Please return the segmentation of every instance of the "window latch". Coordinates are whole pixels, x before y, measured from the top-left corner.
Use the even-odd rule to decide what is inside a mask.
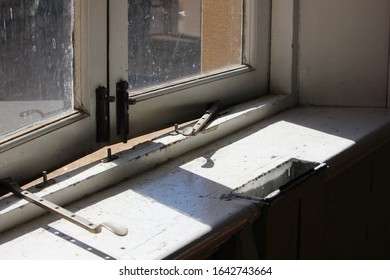
[[[120,135],[121,138],[123,143],[127,143],[128,136],[129,132],[129,103],[130,105],[131,101],[129,98],[129,92],[128,94],[129,85],[127,81],[121,81],[116,84],[116,95],[117,101],[116,106],[117,112],[116,110],[117,118],[117,135]]]
[[[175,125],[175,130],[173,134],[181,134],[185,136],[194,136],[204,128],[204,127],[216,113],[220,107],[220,103],[219,102],[215,102],[203,115],[195,124],[194,126],[188,126],[183,129],[179,130],[178,125]]]
[[[109,142],[110,138],[110,114],[109,103],[115,101],[115,96],[109,96],[108,89],[105,87],[101,86],[96,89],[96,135],[98,143],[105,142]]]
[[[86,219],[71,212],[43,198],[37,196],[26,190],[21,189],[17,183],[13,181],[9,178],[1,181],[0,182],[1,189],[6,189],[11,192],[17,196],[26,200],[56,215],[61,217],[74,224],[79,226],[88,231],[94,233],[100,233],[103,227],[109,230],[115,234],[121,236],[127,235],[128,231],[127,229],[123,227],[109,222],[105,222],[100,224],[96,224],[91,222]]]

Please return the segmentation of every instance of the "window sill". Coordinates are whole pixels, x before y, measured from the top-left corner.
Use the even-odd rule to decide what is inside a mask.
[[[28,186],[28,190],[59,205],[63,206],[88,196],[120,182],[141,172],[152,168],[192,150],[224,137],[290,106],[292,101],[290,97],[285,95],[269,95],[224,111],[201,132],[197,136],[188,137],[180,135],[173,136],[168,133],[137,145],[130,149],[117,153],[118,159],[104,164],[98,160],[54,178],[56,183],[42,190],[37,188]],[[10,195],[0,201],[0,233],[38,217],[45,212],[34,205]]]
[[[213,236],[217,232],[223,231],[227,225],[234,225],[234,230],[240,230],[260,213],[260,208],[248,200],[221,201],[220,196],[253,179],[273,165],[292,157],[304,160],[328,163],[330,167],[326,175],[331,177],[390,139],[390,111],[385,109],[323,108],[299,107],[283,112],[263,121],[258,121],[259,103],[251,103],[243,110],[232,111],[210,124],[203,133],[196,137],[166,136],[138,146],[121,154],[118,160],[107,164],[97,163],[77,172],[50,188],[43,190],[40,194],[57,203],[65,203],[56,196],[60,194],[70,202],[75,200],[73,195],[83,193],[88,197],[70,205],[70,210],[97,221],[107,220],[125,225],[130,229],[127,237],[117,237],[106,231],[98,235],[91,234],[51,215],[44,217],[3,234],[0,240],[0,256],[11,258],[43,258],[77,258],[156,259],[184,256],[186,248]],[[21,201],[11,201],[8,206],[2,201],[2,227],[7,221],[27,215],[32,211],[36,211],[36,207]],[[127,180],[122,180],[145,170],[145,164],[150,168],[169,159],[176,159],[158,167]],[[216,142],[211,143],[223,129],[228,136]],[[35,250],[42,240],[50,250]],[[252,125],[238,132],[238,126],[251,123],[247,119],[253,119]],[[116,186],[98,193],[91,194],[103,189],[107,183]],[[200,148],[184,155],[185,151]],[[14,209],[6,213],[6,207]],[[68,187],[60,189],[66,182]],[[12,211],[14,216],[8,216]]]

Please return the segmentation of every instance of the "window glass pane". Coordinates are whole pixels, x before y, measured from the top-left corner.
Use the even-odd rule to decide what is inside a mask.
[[[0,110],[2,119],[0,123],[0,136],[15,130],[58,115],[72,109],[73,105],[73,47],[72,43],[73,23],[73,0],[0,0]]]
[[[200,76],[212,72],[241,65],[242,61],[242,35],[243,7],[243,0],[129,0],[129,22],[128,27],[129,37],[129,78],[130,90],[137,91],[153,86],[186,78]]]

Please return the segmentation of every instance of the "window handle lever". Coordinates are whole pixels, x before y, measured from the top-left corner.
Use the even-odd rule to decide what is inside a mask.
[[[8,178],[0,182],[0,185],[13,193],[17,196],[26,200],[56,215],[61,217],[74,224],[79,226],[88,231],[94,233],[100,233],[103,227],[109,230],[115,234],[121,236],[127,235],[128,231],[126,228],[109,222],[105,222],[100,224],[96,224],[91,222],[86,219],[71,212],[43,198],[37,196],[33,194],[28,191],[21,189],[17,183]]]
[[[204,128],[204,127],[216,113],[220,107],[220,103],[216,102],[210,107],[200,119],[196,122],[194,126],[190,126],[183,128],[185,129],[180,130],[176,124],[175,126],[175,134],[181,134],[185,136],[194,136]]]

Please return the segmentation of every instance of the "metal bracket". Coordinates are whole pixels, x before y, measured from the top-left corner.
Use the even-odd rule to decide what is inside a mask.
[[[97,141],[98,143],[103,142],[108,142],[110,139],[110,120],[109,115],[110,117],[109,103],[115,101],[115,96],[109,96],[108,91],[106,87],[101,86],[96,89],[96,129]]]
[[[75,214],[55,204],[50,202],[43,198],[37,196],[28,191],[21,189],[17,183],[13,181],[9,178],[1,181],[0,182],[1,189],[6,188],[17,196],[26,200],[60,217],[65,219],[74,224],[79,226],[88,231],[94,233],[100,233],[103,227],[120,236],[124,236],[129,232],[126,228],[107,222],[100,224],[96,224],[91,222],[86,219]]]
[[[194,136],[203,129],[203,128],[217,112],[220,106],[220,102],[216,102],[209,108],[201,118],[197,121],[193,127],[189,126],[181,130],[178,127],[178,125],[175,125],[175,129],[173,134],[178,135],[176,134],[181,134],[185,136]]]
[[[117,135],[120,135],[123,143],[127,143],[127,140],[129,132],[129,104],[130,102],[128,92],[129,84],[125,81],[121,81],[116,84],[116,94],[117,102],[116,106],[117,112],[116,111],[117,117]]]

